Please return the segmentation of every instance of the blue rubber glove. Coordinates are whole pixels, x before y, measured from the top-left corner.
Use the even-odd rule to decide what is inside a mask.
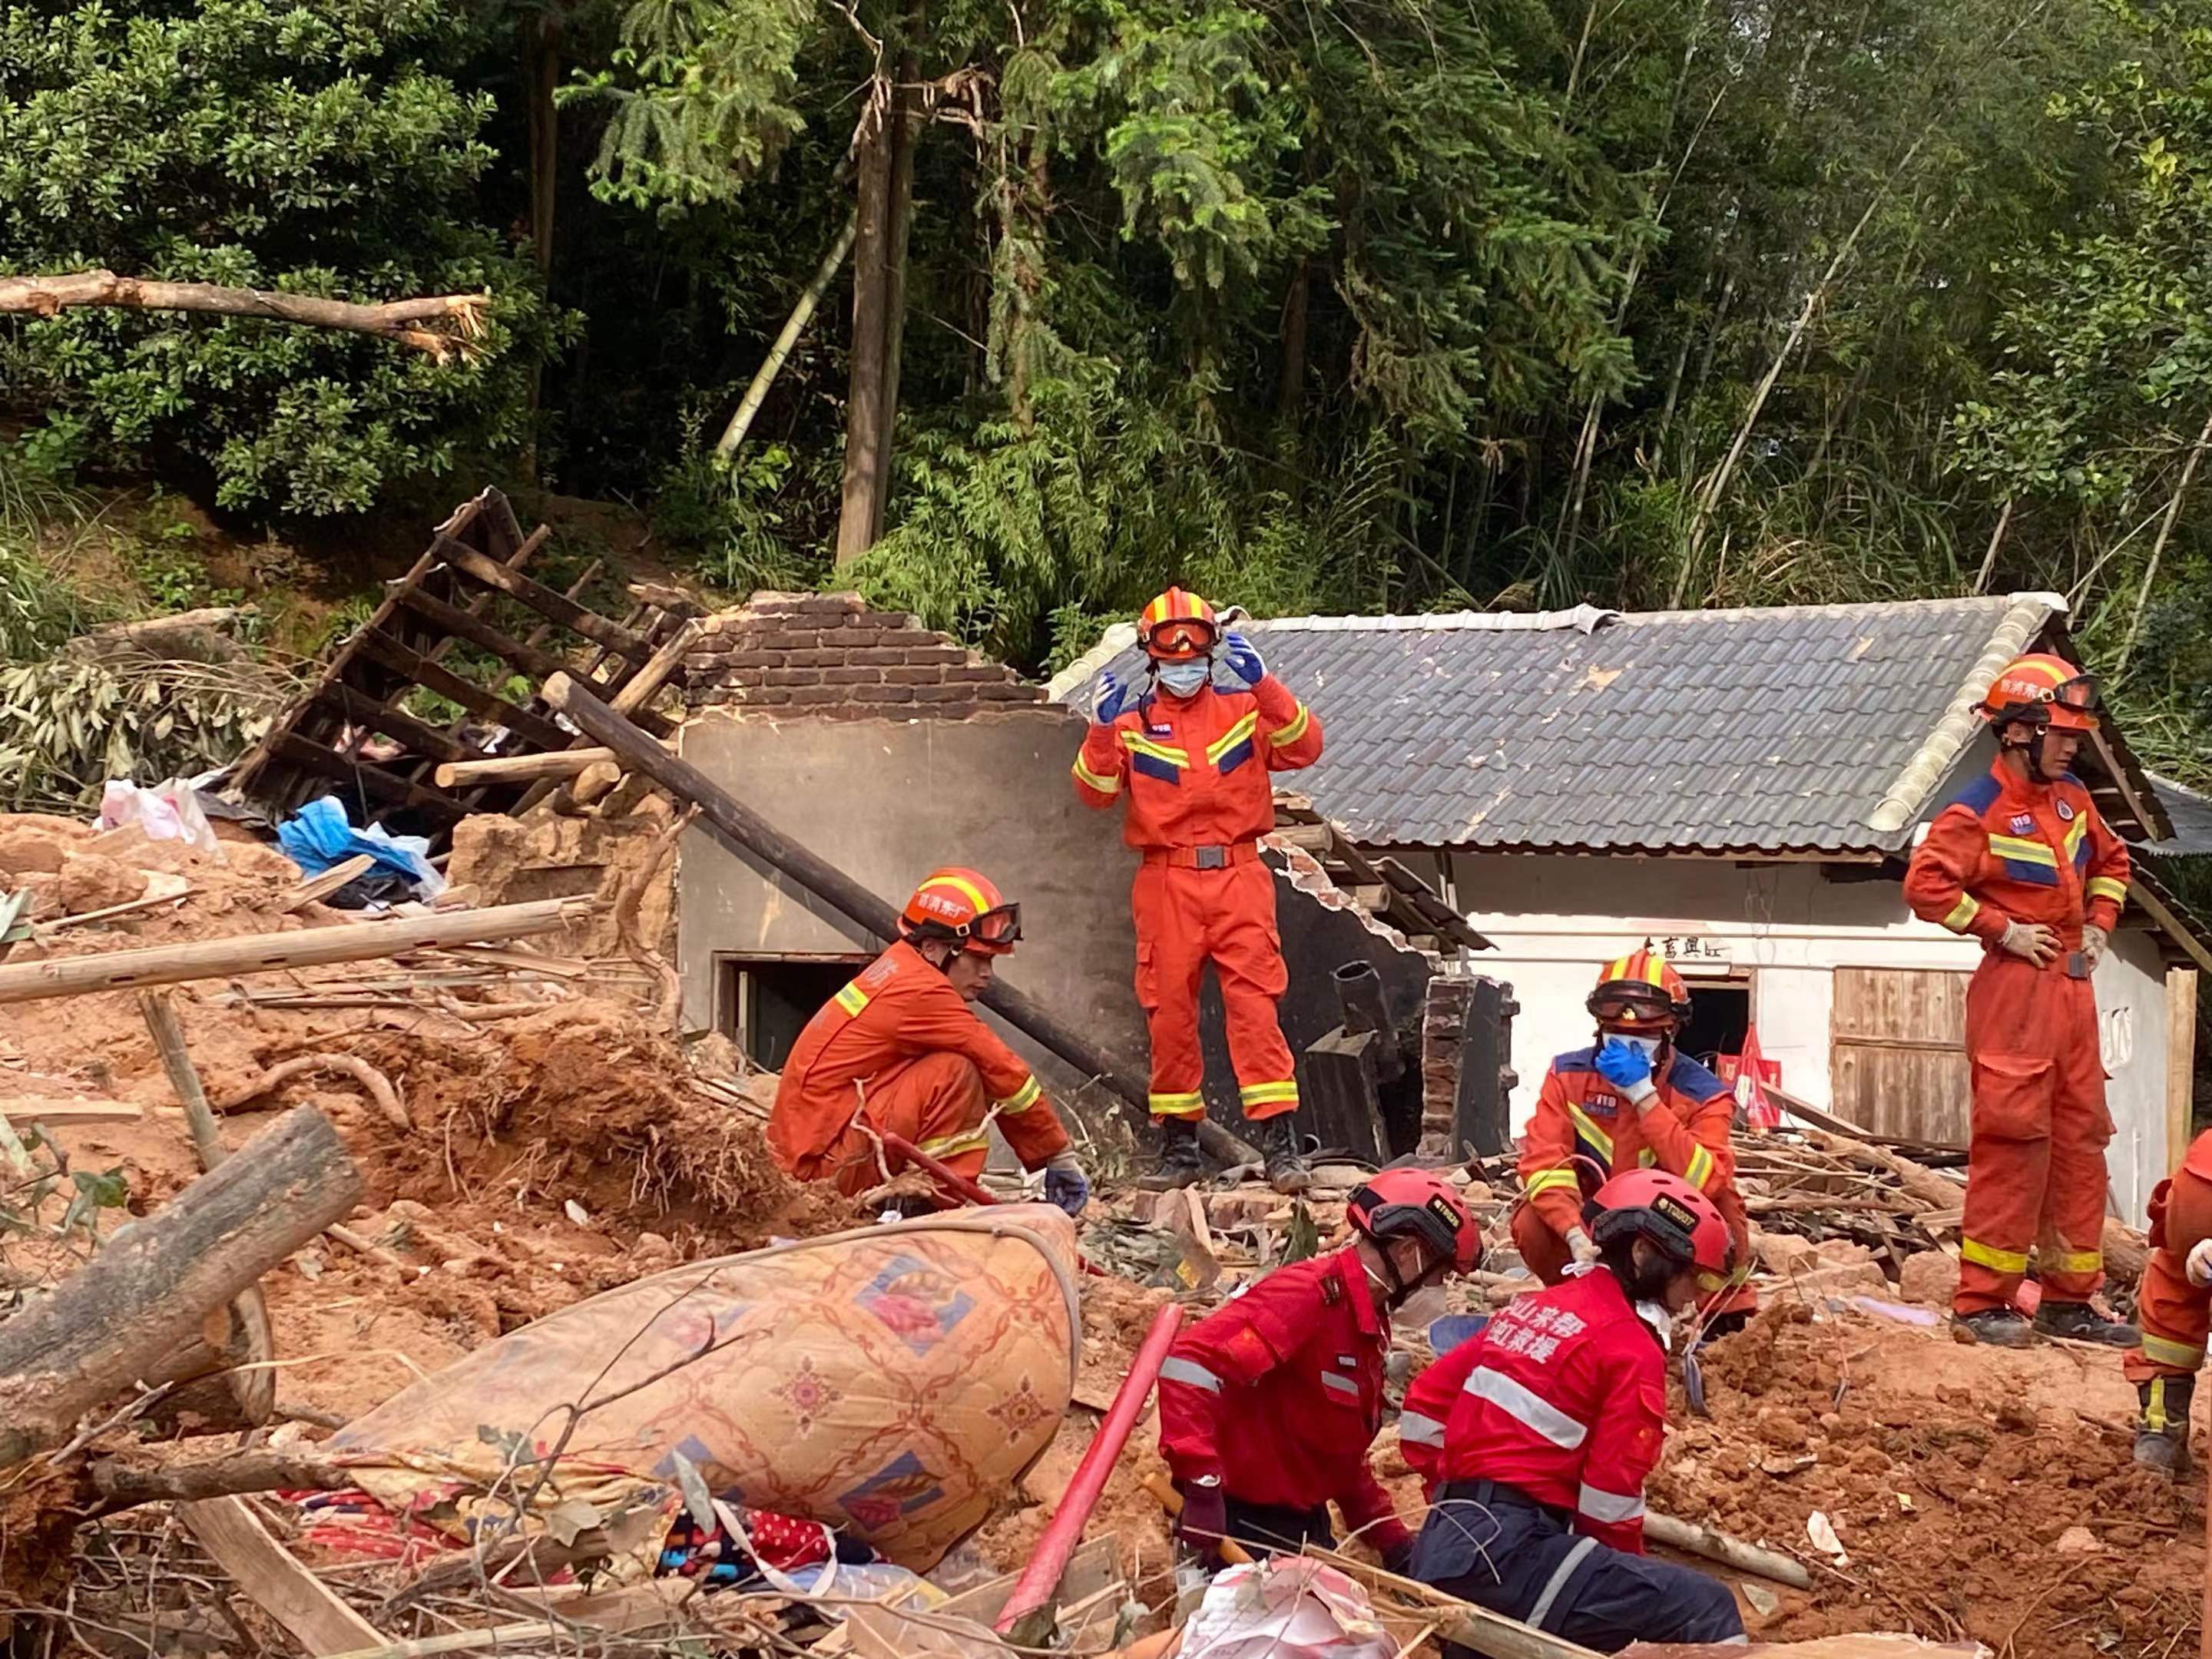
[[[1638,1046],[1617,1036],[1608,1039],[1598,1051],[1595,1059],[1596,1069],[1609,1084],[1633,1096],[1640,1085],[1649,1085],[1652,1073],[1651,1057]]]
[[[1046,1200],[1061,1209],[1072,1218],[1079,1218],[1087,1206],[1091,1188],[1085,1174],[1070,1154],[1059,1154],[1047,1164],[1044,1177],[1044,1194]]]
[[[1232,630],[1224,635],[1220,660],[1231,674],[1249,688],[1256,686],[1266,675],[1266,665],[1256,647],[1242,633]]]
[[[1126,708],[1130,694],[1130,688],[1123,684],[1117,676],[1108,671],[1100,672],[1096,685],[1093,718],[1097,724],[1110,725]]]

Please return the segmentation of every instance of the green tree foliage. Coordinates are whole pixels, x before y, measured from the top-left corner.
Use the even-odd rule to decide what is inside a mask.
[[[260,0],[91,0],[85,4],[20,3],[0,14],[0,272],[37,273],[105,266],[131,276],[255,287],[369,301],[489,289],[500,301],[482,349],[446,367],[379,340],[266,323],[117,311],[75,311],[0,337],[0,368],[9,394],[103,448],[146,455],[173,445],[211,468],[222,503],[305,514],[362,510],[395,477],[450,471],[465,447],[514,440],[524,359],[547,343],[550,322],[508,247],[476,220],[474,197],[495,153],[479,137],[493,98],[445,73],[465,46],[453,8],[422,0],[339,0],[307,8]]]

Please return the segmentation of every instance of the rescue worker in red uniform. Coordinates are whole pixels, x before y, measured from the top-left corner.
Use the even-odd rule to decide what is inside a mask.
[[[1971,1144],[1954,1323],[1966,1337],[2006,1346],[2025,1346],[2039,1332],[2124,1346],[2136,1344],[2136,1329],[2101,1316],[2089,1304],[2103,1280],[2101,1244],[2108,1179],[2104,1150],[2114,1129],[2106,1105],[2097,1008],[2091,976],[2120,915],[2131,867],[2125,845],[2103,822],[2087,787],[2068,770],[2082,740],[2098,724],[2095,689],[2077,669],[2057,656],[2039,653],[2006,665],[1979,709],[1996,733],[1999,756],[1990,775],[1970,786],[1936,817],[1911,860],[1903,891],[1917,916],[1982,941],[1985,954],[1966,991],[1966,1046],[1972,1070]],[[2041,1295],[2032,1328],[2013,1304],[2034,1249]]]
[[[2136,1462],[2178,1477],[2190,1469],[2189,1431],[2197,1371],[2203,1365],[2209,1329],[2212,1329],[2212,1130],[2194,1138],[2178,1171],[2155,1188],[2149,1206],[2151,1252],[2138,1289],[2139,1346],[2124,1359],[2124,1372],[2137,1388],[2140,1407],[2134,1450]]]
[[[1445,1353],[1413,1381],[1398,1425],[1405,1459],[1426,1481],[1431,1508],[1413,1553],[1412,1577],[1543,1631],[1608,1653],[1634,1642],[1709,1644],[1746,1640],[1733,1595],[1714,1578],[1643,1554],[1644,1483],[1661,1455],[1665,1431],[1667,1348],[1673,1316],[1724,1289],[1734,1256],[1728,1226],[1709,1196],[1678,1176],[1655,1169],[1616,1175],[1590,1200],[1589,1229],[1599,1254],[1556,1285],[1514,1298],[1476,1335]],[[1446,1644],[1448,1659],[1469,1659],[1470,1650]]]
[[[1642,949],[1605,966],[1585,1006],[1598,1023],[1595,1043],[1555,1058],[1543,1082],[1517,1164],[1526,1200],[1514,1213],[1511,1237],[1526,1266],[1547,1285],[1558,1285],[1571,1265],[1592,1263],[1599,1252],[1583,1221],[1585,1201],[1618,1170],[1652,1166],[1681,1176],[1712,1200],[1728,1224],[1741,1274],[1748,1275],[1748,1217],[1733,1184],[1733,1094],[1711,1072],[1673,1046],[1692,1008],[1686,984],[1660,954]],[[1708,1334],[1726,1334],[1740,1328],[1757,1306],[1756,1293],[1740,1280],[1711,1310]]]
[[[781,1075],[767,1129],[768,1146],[780,1167],[800,1181],[830,1180],[846,1194],[856,1194],[900,1172],[906,1160],[884,1147],[879,1136],[892,1133],[971,1180],[981,1173],[988,1151],[987,1122],[994,1121],[1025,1169],[1045,1170],[1045,1196],[1074,1216],[1082,1213],[1090,1187],[1065,1131],[1031,1071],[969,1007],[992,981],[997,957],[1011,953],[1020,937],[1019,908],[976,872],[951,866],[930,873],[908,901],[900,921],[901,938],[819,1010],[803,1030]]]
[[[1150,1110],[1161,1132],[1159,1186],[1188,1186],[1203,1174],[1196,1133],[1205,1109],[1198,1002],[1202,969],[1211,960],[1218,979],[1241,1109],[1267,1157],[1268,1179],[1283,1193],[1303,1191],[1308,1182],[1291,1121],[1299,1102],[1292,1054],[1278,1021],[1277,1003],[1288,981],[1278,933],[1273,878],[1255,843],[1274,826],[1271,774],[1310,766],[1322,753],[1321,722],[1267,668],[1249,638],[1221,630],[1212,605],[1177,586],[1147,605],[1137,624],[1151,678],[1141,690],[1106,672],[1099,679],[1091,726],[1072,769],[1077,793],[1089,805],[1103,810],[1127,794],[1123,836],[1144,858],[1132,891],[1137,945],[1135,989],[1148,1021],[1152,1050]],[[1213,683],[1217,651],[1227,684]]]
[[[1224,1536],[1258,1550],[1296,1551],[1307,1540],[1333,1542],[1328,1505],[1333,1499],[1352,1529],[1389,1563],[1402,1564],[1412,1539],[1368,1463],[1368,1449],[1381,1424],[1391,1312],[1417,1290],[1479,1264],[1481,1230],[1454,1186],[1433,1174],[1403,1169],[1382,1170],[1350,1195],[1346,1216],[1358,1237],[1346,1249],[1273,1270],[1180,1334],[1158,1376],[1160,1449],[1184,1500],[1177,1529],[1186,1543],[1211,1561]]]

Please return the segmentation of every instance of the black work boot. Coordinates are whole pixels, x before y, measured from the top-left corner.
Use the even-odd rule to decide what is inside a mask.
[[[1155,1173],[1139,1179],[1139,1185],[1148,1191],[1168,1191],[1190,1188],[1204,1177],[1205,1170],[1198,1144],[1198,1122],[1193,1118],[1164,1115],[1158,1120],[1158,1138]]]
[[[2132,1348],[2141,1341],[2138,1328],[2106,1317],[2085,1303],[2053,1303],[2046,1298],[2039,1306],[2033,1323],[2036,1332],[2047,1336],[2085,1341],[2117,1347]]]
[[[2189,1443],[2191,1411],[2196,1379],[2194,1375],[2153,1378],[2137,1385],[2141,1408],[2133,1449],[2134,1462],[2177,1479],[2187,1474],[2191,1467]]]
[[[1299,1151],[1295,1112],[1288,1112],[1250,1124],[1253,1140],[1264,1157],[1264,1176],[1275,1192],[1286,1195],[1304,1194],[1312,1184],[1310,1170]]]
[[[1960,1340],[2014,1348],[2032,1346],[2035,1340],[2034,1328],[2029,1321],[2011,1308],[1998,1308],[1953,1316],[1953,1332]]]

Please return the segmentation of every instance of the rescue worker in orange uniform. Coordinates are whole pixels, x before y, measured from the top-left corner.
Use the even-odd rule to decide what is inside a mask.
[[[1605,966],[1585,1006],[1598,1023],[1595,1043],[1555,1058],[1542,1085],[1517,1164],[1526,1200],[1513,1214],[1512,1237],[1526,1266],[1547,1285],[1559,1283],[1571,1266],[1595,1262],[1599,1252],[1583,1223],[1584,1202],[1618,1171],[1651,1166],[1680,1176],[1711,1199],[1728,1224],[1740,1279],[1713,1306],[1707,1334],[1723,1335],[1741,1328],[1757,1304],[1756,1295],[1741,1279],[1749,1270],[1747,1215],[1733,1184],[1733,1093],[1711,1072],[1673,1046],[1692,1008],[1686,983],[1660,954],[1641,949]]]
[[[1514,1298],[1476,1335],[1438,1358],[1408,1389],[1398,1428],[1404,1457],[1425,1482],[1432,1504],[1413,1553],[1412,1577],[1558,1637],[1608,1653],[1634,1642],[1731,1644],[1746,1639],[1741,1617],[1727,1585],[1690,1569],[1650,1559],[1644,1553],[1644,1482],[1659,1461],[1665,1436],[1667,1354],[1674,1317],[1724,1289],[1735,1260],[1729,1229],[1707,1194],[1661,1170],[1629,1170],[1600,1188],[1589,1206],[1598,1255],[1555,1286]],[[1446,1643],[1446,1659],[1472,1659],[1469,1649]]]
[[[1019,908],[973,870],[951,867],[930,873],[908,900],[899,924],[902,937],[817,1012],[801,1032],[781,1074],[766,1132],[778,1166],[800,1181],[830,1180],[846,1194],[856,1194],[901,1171],[906,1159],[884,1147],[879,1136],[891,1133],[972,1180],[982,1171],[988,1151],[987,1121],[995,1122],[1025,1168],[1045,1170],[1045,1196],[1074,1216],[1082,1213],[1090,1185],[1062,1126],[1031,1071],[969,1007],[992,981],[996,958],[1011,953],[1020,937]]]
[[[2178,1172],[2155,1187],[2149,1206],[2151,1252],[2138,1289],[2139,1346],[2124,1359],[2124,1373],[2137,1387],[2140,1406],[2133,1455],[2136,1462],[2178,1477],[2190,1469],[2189,1431],[2196,1377],[2205,1359],[2208,1330],[2212,1330],[2212,1130],[2194,1138]]]
[[[1101,810],[1127,795],[1123,838],[1144,857],[1133,889],[1138,998],[1147,1016],[1152,1048],[1151,1112],[1161,1132],[1159,1186],[1188,1186],[1202,1174],[1196,1133],[1205,1109],[1198,1003],[1201,971],[1210,960],[1217,971],[1242,1112],[1267,1156],[1268,1180],[1286,1194],[1308,1184],[1291,1121],[1299,1102],[1292,1054],[1279,1024],[1276,1003],[1288,983],[1277,927],[1273,878],[1255,843],[1274,827],[1271,774],[1310,766],[1322,753],[1322,726],[1305,705],[1267,672],[1258,651],[1243,635],[1223,632],[1212,605],[1176,586],[1147,605],[1137,624],[1151,678],[1141,690],[1101,675],[1090,729],[1072,770],[1079,796]],[[1216,654],[1226,684],[1215,684]]]
[[[1381,1424],[1391,1314],[1417,1291],[1480,1263],[1481,1229],[1451,1182],[1424,1170],[1383,1170],[1351,1194],[1346,1212],[1356,1237],[1346,1249],[1274,1269],[1179,1335],[1158,1375],[1160,1449],[1184,1499],[1176,1530],[1209,1563],[1225,1536],[1256,1550],[1297,1552],[1305,1541],[1334,1542],[1328,1504],[1334,1500],[1350,1526],[1389,1564],[1402,1564],[1413,1540],[1368,1462],[1369,1447]]]
[[[2098,726],[2098,698],[2087,677],[2062,658],[2043,653],[2019,658],[1999,672],[1980,708],[2000,746],[1995,766],[1938,814],[1911,859],[1903,891],[1917,916],[1982,941],[1984,954],[1966,992],[1966,1045],[1972,1068],[1971,1146],[1954,1324],[1972,1339],[2018,1347],[2047,1334],[2132,1346],[2136,1331],[2100,1315],[2089,1304],[2103,1280],[2101,1240],[2108,1181],[2104,1150],[2114,1129],[2106,1106],[2096,1000],[2090,977],[2118,920],[2131,868],[2126,848],[2102,820],[2087,789],[2069,769],[2081,744]],[[2034,1249],[2041,1293],[2033,1327],[2013,1305]]]

